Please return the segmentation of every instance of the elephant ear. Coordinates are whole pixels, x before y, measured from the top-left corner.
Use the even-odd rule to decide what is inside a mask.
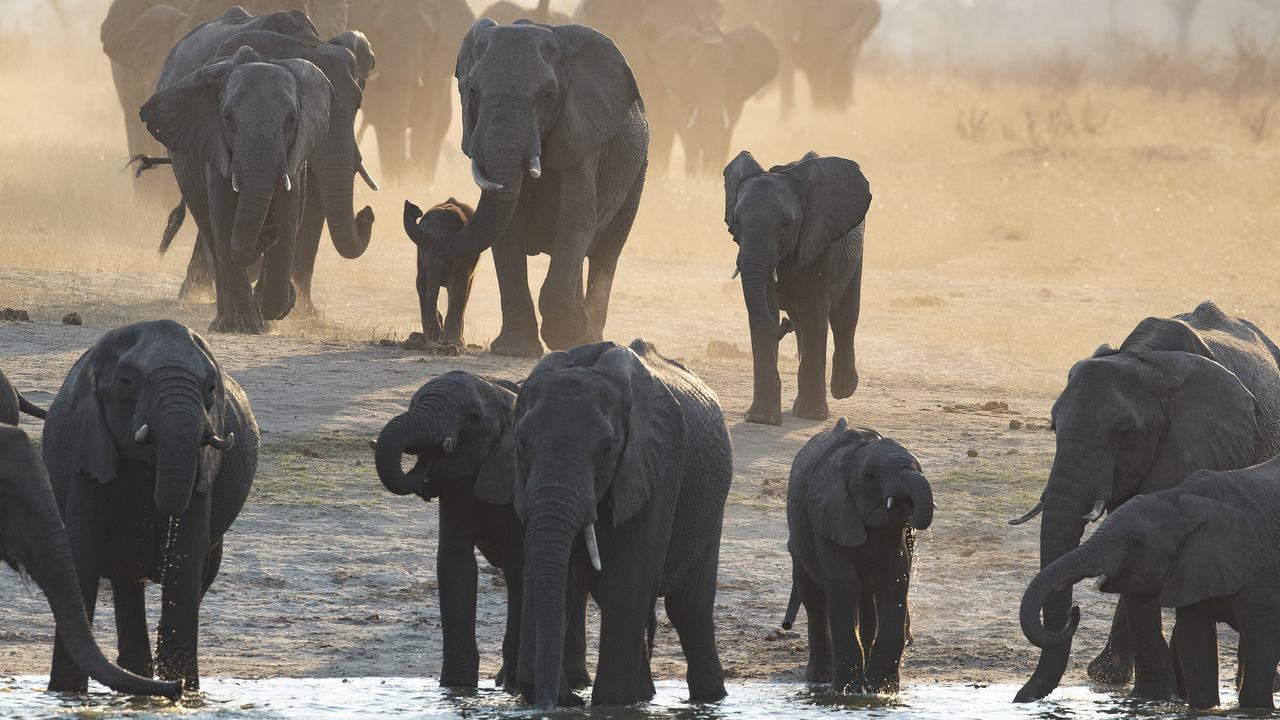
[[[470,91],[469,72],[478,59],[476,55],[476,43],[480,34],[496,25],[491,19],[481,18],[473,23],[462,39],[457,56],[455,75],[458,85],[462,115],[462,137],[461,148],[464,154],[471,158],[471,138],[478,120],[478,106]]]
[[[1255,565],[1254,552],[1260,541],[1248,517],[1240,509],[1214,499],[1185,493],[1177,501],[1183,517],[1185,535],[1158,597],[1159,604],[1164,607],[1182,607],[1210,598],[1234,594],[1244,586]]]
[[[739,107],[776,76],[779,68],[780,58],[776,45],[766,34],[754,26],[745,26],[724,35],[724,40],[732,49],[733,63],[727,89],[733,102]]]
[[[427,3],[433,15],[436,29],[435,40],[423,64],[429,67],[448,67],[448,63],[452,61],[459,44],[477,19],[466,0],[431,0]]]
[[[614,527],[623,524],[637,513],[660,483],[675,453],[670,446],[672,441],[683,437],[685,424],[679,403],[666,385],[630,347],[616,347],[603,352],[591,368],[623,386],[623,396],[630,402],[625,411],[626,439],[609,489]]]
[[[726,166],[723,172],[725,180],[725,221],[729,232],[736,237],[736,224],[735,220],[738,191],[742,182],[751,177],[761,174],[765,171],[753,157],[750,152],[743,150]]]
[[[1136,353],[1137,358],[1157,371],[1166,385],[1164,398],[1167,421],[1166,429],[1157,447],[1150,468],[1140,483],[1140,493],[1176,486],[1198,470],[1228,470],[1244,467],[1252,461],[1257,441],[1257,401],[1236,376],[1218,363],[1198,355],[1183,352],[1157,351]]]
[[[68,395],[69,409],[66,415],[69,424],[64,435],[72,440],[65,449],[69,456],[69,465],[74,472],[83,472],[103,484],[116,478],[119,462],[119,453],[109,429],[103,408],[96,394],[99,378],[107,374],[107,369],[115,360],[100,343],[85,354],[72,372],[75,378]]]
[[[514,438],[514,410],[517,388],[513,391],[504,381],[489,381],[487,396],[493,405],[492,409],[501,414],[502,422],[500,434],[480,468],[473,492],[474,496],[483,502],[505,505],[513,505],[516,473]]]
[[[613,41],[598,31],[579,25],[566,25],[548,28],[563,42],[564,58],[557,72],[562,94],[560,112],[554,125],[542,140],[542,164],[549,169],[564,169],[572,166],[618,133],[640,95],[634,76],[622,54]]]
[[[211,349],[199,334],[190,331],[192,340],[212,364],[215,370],[214,376],[216,384],[213,405],[207,412],[214,432],[225,439],[227,431],[227,390],[225,386],[225,376]],[[207,492],[218,473],[224,452],[209,445],[201,447],[196,479],[196,492]],[[242,443],[246,438],[238,438]]]
[[[809,442],[818,442],[812,454],[822,453],[812,460],[805,508],[816,534],[845,547],[856,547],[866,542],[866,528],[849,487],[859,472],[860,456],[869,444],[880,438],[877,433],[848,427],[846,422],[841,422],[828,433]]]
[[[1120,347],[1120,351],[1179,351],[1202,356],[1213,360],[1217,359],[1211,349],[1207,346],[1198,332],[1182,319],[1149,317],[1141,321],[1123,342]]]
[[[287,155],[287,169],[291,177],[296,177],[300,167],[327,135],[329,127],[329,113],[334,94],[333,86],[320,69],[310,62],[301,58],[276,61],[291,72],[297,81],[298,101],[298,117],[295,137]]]
[[[346,31],[328,40],[329,44],[346,48],[355,57],[355,73],[353,79],[362,91],[364,91],[368,77],[375,65],[376,61],[371,45],[365,35],[358,31]]]
[[[223,177],[231,177],[231,153],[222,136],[220,94],[233,63],[230,59],[207,64],[167,87],[158,91],[142,105],[139,114],[151,135],[168,149],[193,156],[213,166]]]
[[[856,162],[839,157],[819,157],[811,152],[805,159],[777,170],[797,185],[800,191],[803,217],[798,239],[797,260],[800,267],[808,267],[834,243],[852,231],[863,222],[872,198],[867,181]]]

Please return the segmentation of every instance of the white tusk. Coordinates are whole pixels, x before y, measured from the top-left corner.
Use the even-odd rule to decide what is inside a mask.
[[[699,108],[695,106],[694,110],[689,119],[686,126],[686,130],[692,128],[698,116],[699,112]]]
[[[1096,589],[1100,591],[1103,584],[1109,579],[1106,573],[1098,576],[1093,586],[1095,590]]]
[[[727,108],[722,108],[722,116],[724,129],[726,130],[730,129],[729,116],[728,118]]]
[[[372,190],[377,191],[380,189],[378,184],[374,181],[364,166],[362,160],[358,165],[358,172],[360,176]]]
[[[1105,508],[1106,500],[1099,499],[1095,504],[1092,510],[1082,518],[1088,523],[1092,523],[1100,518]]]
[[[145,424],[138,428],[134,435],[134,441],[140,444],[146,441],[147,437],[148,437],[149,425]]]
[[[478,162],[473,157],[471,165],[473,180],[482,191],[494,191],[503,189],[502,185],[490,181],[484,177]]]
[[[893,505],[893,496],[892,498],[891,496],[887,498],[886,505],[886,509],[891,509]]]
[[[291,182],[290,178],[288,174],[283,174],[283,178],[285,186],[287,192],[291,191]]]
[[[593,568],[598,572],[601,570],[601,563],[594,528],[594,524],[589,524],[584,531],[584,537]]]
[[[25,567],[22,563],[18,563],[16,569],[23,587],[26,592],[30,593],[31,591],[29,576]]]
[[[445,439],[442,444],[442,452],[447,455],[452,453],[454,449],[455,445],[454,439],[450,437]]]
[[[735,267],[735,269],[731,277],[731,280],[736,279],[740,273],[740,268]]]
[[[237,173],[233,172],[231,179],[232,187],[233,191],[237,193],[240,191],[239,186]]]
[[[772,277],[775,284],[778,280],[778,278],[776,268],[773,270]]]
[[[535,155],[530,162],[529,169],[529,173],[532,178],[536,179],[540,178],[542,173],[539,156]]]

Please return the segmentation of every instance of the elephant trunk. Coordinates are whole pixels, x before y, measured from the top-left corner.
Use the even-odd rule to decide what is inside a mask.
[[[298,200],[301,196],[301,190],[296,194],[289,192],[281,180],[273,205],[278,229],[278,241],[265,250],[261,275],[260,310],[264,320],[279,320],[286,316],[292,308],[296,299],[296,293],[291,283],[295,254],[299,210]],[[298,181],[304,181],[305,175]]]
[[[1094,576],[1101,573],[1099,562],[1101,558],[1098,547],[1090,543],[1072,550],[1042,570],[1029,585],[1024,594],[1020,610],[1020,622],[1025,636],[1035,645],[1042,648],[1069,647],[1079,621],[1079,608],[1072,606],[1066,627],[1059,631],[1052,631],[1040,623],[1040,611],[1051,594],[1061,587],[1073,585],[1086,577]]]
[[[934,504],[931,487],[924,475],[917,471],[911,469],[899,471],[896,481],[890,494],[896,497],[907,497],[912,504],[911,525],[914,529],[919,530],[927,529],[933,520]]]
[[[263,236],[264,226],[281,173],[275,162],[244,163],[244,175],[232,175],[239,190],[231,240],[231,259],[238,266],[247,267],[253,264],[265,249],[260,241]],[[274,240],[268,235],[267,242]]]
[[[155,415],[146,422],[155,446],[156,474],[154,501],[157,510],[162,516],[177,517],[185,512],[194,489],[208,420],[204,407],[200,384],[192,372],[184,368],[164,368],[152,374],[152,382],[159,389]]]
[[[770,269],[763,265],[747,264],[742,270],[742,284],[745,303],[748,311],[753,359],[754,395],[758,398],[768,398],[777,394],[781,385],[777,365],[779,342],[786,332],[777,321],[776,283],[770,281]]]
[[[362,166],[358,149],[354,144],[354,140],[344,138],[342,142],[334,142],[333,147],[326,141],[308,164],[310,172],[316,173],[320,197],[334,247],[343,258],[352,259],[360,257],[366,250],[370,241],[374,215],[371,207],[367,206],[357,214],[353,214],[353,188],[355,175]]]
[[[564,643],[566,630],[566,599],[571,548],[579,529],[581,510],[573,499],[567,496],[551,497],[544,490],[533,503],[534,507],[527,510],[529,519],[525,541],[529,550],[531,569],[535,631],[533,701],[540,712],[554,709],[561,694]]]
[[[375,467],[380,479],[388,491],[398,495],[422,494],[427,497],[436,495],[430,490],[429,462],[424,456],[437,450],[451,451],[458,435],[453,413],[442,407],[437,407],[428,399],[427,406],[417,405],[393,419],[385,426],[379,435],[375,452]],[[419,460],[407,474],[402,470],[401,457],[406,453],[419,455]]]

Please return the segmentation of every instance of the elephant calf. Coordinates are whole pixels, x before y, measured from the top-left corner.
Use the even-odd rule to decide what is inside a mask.
[[[419,295],[423,335],[429,341],[461,345],[464,341],[463,334],[464,315],[480,253],[449,258],[431,253],[424,245],[418,245],[416,288]],[[427,212],[417,223],[424,234],[451,234],[459,232],[469,223],[474,213],[470,206],[451,197]],[[438,309],[438,296],[442,286],[448,291],[448,311],[442,320]],[[411,240],[418,244],[417,236],[411,236]]]
[[[1274,531],[1280,524],[1280,458],[1240,470],[1198,472],[1174,488],[1135,497],[1116,508],[1089,539],[1044,568],[1029,585],[1023,598],[1020,613],[1023,632],[1032,643],[1044,648],[1069,645],[1080,618],[1079,608],[1073,606],[1066,628],[1055,633],[1040,623],[1040,611],[1053,590],[1088,577],[1098,577],[1096,587],[1103,592],[1156,600],[1159,606],[1177,608],[1173,647],[1185,678],[1187,703],[1198,709],[1219,705],[1216,622],[1225,622],[1240,633],[1239,655],[1243,681],[1238,699],[1241,707],[1273,708],[1273,673],[1280,659],[1280,538]]]
[[[503,668],[496,680],[510,691],[515,691],[523,598],[524,526],[512,508],[515,474],[513,417],[517,386],[509,382],[478,377],[463,371],[453,371],[429,381],[414,394],[408,410],[385,425],[375,446],[377,471],[386,489],[398,495],[417,494],[426,501],[439,497],[439,539],[436,568],[444,646],[440,685],[446,687],[475,687],[478,683],[479,654],[475,638],[477,571],[474,549],[479,548],[487,561],[505,571],[508,599],[507,626],[503,644]],[[586,592],[575,595],[574,615],[565,641],[564,672],[575,688],[591,684],[585,665],[585,622]],[[401,456],[406,453],[418,456],[409,473],[402,471]]]
[[[915,531],[930,527],[934,505],[930,486],[914,456],[894,440],[883,438],[875,431],[853,428],[842,417],[833,429],[813,437],[797,455],[791,469],[787,499],[788,545],[793,561],[793,589],[783,628],[790,628],[801,602],[808,616],[809,658],[806,678],[812,682],[831,682],[831,692],[893,693],[899,690],[899,668],[908,630],[907,604]]]
[[[1,370],[0,373],[0,424],[19,425],[20,413],[24,413],[40,419],[45,419],[46,411],[31,403],[16,390]]]

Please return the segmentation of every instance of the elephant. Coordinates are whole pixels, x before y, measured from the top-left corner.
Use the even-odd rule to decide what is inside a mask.
[[[513,499],[515,478],[514,409],[518,386],[508,381],[479,377],[463,371],[452,371],[427,382],[414,394],[409,409],[386,424],[375,445],[376,468],[385,488],[396,495],[417,494],[426,501],[439,497],[439,539],[436,568],[444,646],[441,687],[476,687],[479,658],[475,636],[477,568],[474,551],[477,547],[489,563],[503,570],[507,583],[507,625],[503,643],[503,666],[496,683],[515,693],[521,629],[525,528],[514,512]],[[585,663],[585,591],[577,594],[565,638],[564,671],[572,688],[591,684]],[[402,470],[401,457],[405,452],[418,457],[408,474]]]
[[[500,0],[490,5],[481,13],[480,17],[488,18],[500,25],[510,25],[520,18],[528,19],[538,24],[559,25],[571,24],[572,20],[570,16],[562,12],[550,10],[550,0],[538,0],[536,8],[528,9],[508,0]]]
[[[1280,544],[1271,529],[1280,525],[1280,459],[1273,459],[1245,469],[1216,472],[1200,470],[1176,487],[1135,497],[1114,510],[1087,541],[1048,564],[1027,587],[1020,610],[1021,625],[1028,639],[1041,648],[1068,645],[1080,619],[1079,607],[1073,607],[1066,628],[1054,633],[1039,622],[1040,607],[1055,588],[1097,576],[1096,587],[1104,593],[1116,593],[1177,610],[1173,641],[1186,685],[1186,701],[1196,709],[1219,705],[1217,622],[1225,622],[1238,631],[1242,681],[1239,697],[1240,707],[1274,708],[1273,691],[1274,670],[1280,659]]]
[[[514,509],[526,525],[525,584],[518,685],[523,695],[541,710],[578,702],[561,670],[565,631],[567,591],[582,584],[593,594],[601,616],[597,671],[592,693],[592,706],[644,702],[655,694],[649,661],[656,600],[663,596],[667,615],[678,633],[686,661],[691,702],[715,701],[725,696],[724,673],[716,649],[714,611],[719,546],[724,505],[732,477],[732,446],[715,393],[679,363],[663,357],[649,342],[639,339],[624,347],[607,341],[549,354],[534,367],[517,396],[515,412],[516,472]]]
[[[199,690],[197,650],[200,603],[220,569],[224,535],[240,511],[250,491],[258,460],[259,432],[244,391],[222,369],[204,339],[178,322],[160,320],[133,324],[107,332],[74,365],[51,404],[44,428],[43,457],[66,530],[88,621],[92,623],[100,577],[111,581],[116,620],[119,666],[140,676],[184,681],[187,691]],[[73,640],[57,627],[49,689],[57,691],[85,691],[86,677],[71,654]],[[162,600],[153,663],[143,593],[147,580],[161,585]]]
[[[21,412],[43,420],[46,416],[46,411],[31,403],[19,392],[14,387],[2,371],[0,369],[0,424],[18,426]]]
[[[776,75],[779,61],[777,49],[767,35],[751,25],[726,33],[714,27],[699,31],[689,27],[675,28],[662,35],[652,50],[651,61],[667,112],[652,116],[653,126],[675,119],[674,134],[678,134],[684,149],[687,175],[711,174],[719,170],[728,157],[732,132],[740,117],[744,103]],[[653,135],[672,136],[672,128],[654,129]]]
[[[1280,453],[1280,353],[1270,339],[1250,322],[1227,315],[1212,302],[1204,302],[1192,312],[1168,318],[1149,317],[1138,324],[1118,349],[1104,344],[1091,358],[1075,363],[1052,411],[1057,451],[1040,504],[1010,524],[1020,524],[1043,512],[1040,540],[1042,569],[1077,547],[1087,525],[1138,495],[1176,487],[1197,470],[1233,470],[1262,462]],[[1090,675],[1103,682],[1125,682],[1133,672],[1132,697],[1164,700],[1175,692],[1174,666],[1161,629],[1158,604],[1121,596],[1106,649],[1090,664]],[[1034,674],[1014,698],[1018,703],[1042,698],[1056,687],[1070,658],[1070,644],[1044,647]],[[1071,601],[1071,587],[1050,593],[1043,606],[1045,626],[1055,633],[1065,626]]]
[[[176,699],[182,695],[183,680],[159,681],[140,677],[109,662],[95,642],[87,621],[71,551],[45,467],[24,431],[0,421],[0,560],[6,562],[25,579],[29,575],[44,593],[54,614],[57,628],[75,665],[97,681],[118,692],[136,695],[155,695]]]
[[[852,395],[858,386],[854,342],[859,313],[865,219],[871,200],[869,185],[856,162],[836,157],[821,157],[811,151],[798,161],[764,171],[749,152],[743,151],[724,168],[726,205],[725,222],[739,248],[734,278],[741,272],[744,299],[749,316],[754,368],[753,402],[745,417],[746,422],[781,425],[781,381],[777,370],[778,342],[794,328],[799,352],[798,391],[792,410],[794,416],[824,421],[829,413],[823,387],[826,361],[827,325],[831,328],[835,345],[830,393],[838,400]],[[786,310],[789,317],[779,323],[779,310]]]
[[[454,69],[458,46],[475,17],[465,0],[364,0],[351,4],[348,22],[352,28],[363,31],[377,50],[380,59],[378,71],[370,80],[365,100],[361,135],[370,124],[376,129],[382,174],[395,180],[404,179],[412,170],[423,174],[428,181],[434,178],[443,140],[451,122],[449,78]]]
[[[246,244],[274,196],[279,243],[271,252],[256,293],[267,300],[265,319],[278,319],[289,298],[311,313],[310,287],[321,230],[327,221],[335,248],[346,258],[360,258],[369,243],[374,216],[370,206],[352,215],[353,180],[357,172],[374,190],[378,187],[365,169],[354,137],[354,120],[361,103],[363,83],[375,61],[369,43],[359,32],[345,32],[324,43],[304,14],[297,11],[250,17],[236,7],[217,21],[204,24],[187,36],[165,64],[164,87],[143,107],[143,118],[180,159],[174,167],[185,201],[173,211],[161,243],[161,253],[169,246],[190,206],[200,230],[184,287],[186,293],[206,274],[222,275],[224,288],[218,288],[218,315],[211,329],[261,332],[262,318],[249,300],[246,277],[231,261],[230,237],[241,223]],[[288,111],[300,118],[298,129],[286,129],[276,136],[277,149],[256,141],[267,139],[258,132],[253,142],[237,141],[242,147],[227,146],[226,139],[237,137],[211,120],[218,117],[218,105],[243,104],[242,114],[259,116],[274,109],[245,98],[220,100],[199,88],[215,88],[227,82],[217,58],[234,55],[243,46],[262,54],[238,56],[290,68],[295,78],[307,78],[310,101]],[[238,218],[238,183],[227,186],[227,178],[238,181],[233,164],[255,162],[265,154],[279,166],[284,192],[270,193],[265,185],[271,177],[258,178],[249,191],[243,220]],[[208,239],[228,244],[217,252],[220,266],[199,271],[203,257],[213,258]],[[255,86],[263,90],[288,79],[266,73]],[[226,176],[207,178],[201,159]],[[187,94],[205,98],[205,103],[183,103]],[[204,75],[195,75],[202,57],[208,69]],[[293,191],[294,179],[284,180],[289,174],[297,175],[300,187]],[[235,265],[249,265],[249,256],[234,261]],[[233,162],[232,156],[249,153]]]
[[[473,219],[460,233],[429,235],[415,224],[422,210],[406,200],[404,211],[404,229],[420,248],[447,258],[478,254],[491,246],[501,294],[502,330],[489,349],[498,355],[538,357],[543,353],[528,280],[527,255],[551,254],[550,267],[539,297],[542,338],[553,351],[602,339],[616,262],[631,229],[644,185],[648,133],[643,106],[631,71],[615,44],[599,32],[577,25],[550,27],[519,21],[513,26],[498,26],[490,19],[480,19],[469,29],[458,53],[457,76],[463,114],[462,150],[471,160],[473,179],[483,190]],[[591,259],[583,295],[583,262]]]
[[[806,75],[814,108],[842,112],[853,102],[853,88],[858,58],[864,43],[881,19],[882,10],[878,0],[729,0],[725,17],[737,24],[755,24],[767,32],[777,45],[780,53],[779,83],[782,115],[787,117],[794,109],[794,76],[797,70]]]
[[[908,633],[908,596],[915,532],[930,527],[934,509],[932,490],[915,456],[895,441],[872,430],[851,427],[843,416],[830,431],[819,433],[808,441],[793,461],[787,490],[788,546],[793,566],[792,596],[782,628],[790,629],[802,602],[808,615],[809,657],[806,678],[812,682],[829,682],[831,693],[897,693],[900,686],[899,668]]]
[[[416,288],[419,296],[424,339],[429,341],[459,345],[463,343],[464,316],[479,255],[465,256],[449,259],[434,255],[418,247]],[[434,226],[436,234],[460,232],[473,217],[474,212],[471,207],[452,198],[429,210],[418,223],[427,234]],[[442,287],[448,291],[448,311],[443,321],[438,310],[438,295]]]

